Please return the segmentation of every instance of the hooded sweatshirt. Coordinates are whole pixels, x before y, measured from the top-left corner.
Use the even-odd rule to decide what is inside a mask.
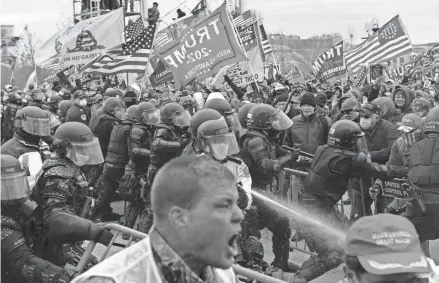
[[[375,99],[372,103],[380,107],[380,111],[379,116],[380,114],[381,118],[386,120],[394,124],[395,126],[399,122],[401,122],[402,116],[400,120],[395,105],[391,98],[387,97],[380,97]]]
[[[398,107],[395,102],[395,104],[395,105],[397,112],[395,119],[396,124],[399,125],[401,121],[403,116],[407,114],[412,112],[411,109],[411,102],[412,102],[414,98],[414,93],[413,95],[412,91],[405,87],[396,87],[395,88],[394,92],[393,90],[392,99],[394,103],[395,101],[395,97],[397,92],[402,92],[405,96],[405,102],[403,106],[402,107]]]

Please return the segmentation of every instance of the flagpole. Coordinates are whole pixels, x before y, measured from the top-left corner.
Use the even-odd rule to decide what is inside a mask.
[[[255,84],[257,88],[258,92],[260,92],[260,89],[258,85],[256,80],[254,71],[251,65],[243,44],[236,27],[231,16],[231,13],[229,9],[229,4],[228,6],[227,0],[223,1],[226,5],[226,11],[230,21],[233,28],[233,31],[235,36],[238,40],[238,44],[242,50],[245,56],[246,60],[248,64],[252,75],[253,81]]]

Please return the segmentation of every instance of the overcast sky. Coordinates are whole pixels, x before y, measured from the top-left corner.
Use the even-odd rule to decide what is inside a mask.
[[[439,42],[439,0],[244,0],[246,8],[256,10],[262,14],[267,32],[299,35],[303,38],[324,33],[332,33],[337,32],[347,39],[348,28],[352,27],[355,31],[357,44],[366,35],[365,22],[372,17],[377,18],[381,25],[399,13],[411,39],[414,44],[434,42]],[[68,22],[67,18],[73,14],[73,0],[0,0],[0,24],[14,24],[19,30],[27,24],[40,40],[45,41],[58,30],[57,25],[62,25]],[[159,4],[162,17],[180,4],[181,9],[187,12],[195,6],[199,0],[156,0]],[[168,21],[176,15],[174,10],[163,20]],[[207,0],[219,3],[223,0]],[[154,0],[148,0],[150,6]]]

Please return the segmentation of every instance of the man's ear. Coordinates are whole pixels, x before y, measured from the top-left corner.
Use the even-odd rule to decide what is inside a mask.
[[[188,212],[187,210],[177,206],[173,206],[169,211],[168,215],[168,219],[172,226],[173,226],[177,229],[185,229],[189,223],[189,217]]]

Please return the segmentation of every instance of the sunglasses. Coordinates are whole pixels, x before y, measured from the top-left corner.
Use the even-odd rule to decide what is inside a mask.
[[[360,116],[362,118],[369,119],[373,116],[368,114],[362,113],[361,113]]]

